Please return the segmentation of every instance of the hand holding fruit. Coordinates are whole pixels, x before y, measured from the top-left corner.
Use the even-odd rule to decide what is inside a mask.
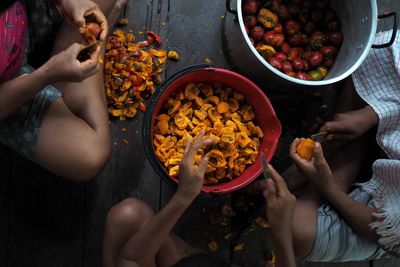
[[[86,27],[89,27],[90,31],[99,34],[99,40],[104,41],[106,37],[108,30],[108,24],[106,18],[104,14],[96,3],[90,0],[61,0],[60,5],[63,14],[73,23],[78,26],[81,34],[85,33]],[[88,17],[93,19],[89,23],[86,19]],[[93,24],[98,24],[99,28]]]
[[[312,157],[309,159],[305,159],[301,157],[297,151],[297,148],[300,142],[304,141],[304,139],[295,139],[291,145],[290,150],[290,156],[296,165],[297,169],[315,185],[321,192],[331,189],[334,184],[332,173],[330,168],[324,157],[321,145],[316,141],[312,149]]]
[[[77,59],[78,55],[85,46],[81,44],[75,43],[69,47],[65,50],[55,55],[41,67],[46,71],[46,76],[49,80],[49,84],[57,82],[80,82],[89,77],[95,74],[98,70],[98,63],[97,59],[100,51],[100,47],[96,47],[96,50],[91,54],[89,59],[81,62]]]

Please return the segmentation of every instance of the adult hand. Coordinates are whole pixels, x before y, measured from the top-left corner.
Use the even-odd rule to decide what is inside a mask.
[[[96,22],[100,24],[102,30],[100,34],[100,41],[104,41],[107,35],[108,29],[108,23],[106,18],[104,14],[98,5],[94,2],[90,0],[61,0],[60,4],[63,14],[73,23],[79,27],[80,33],[83,33],[85,24],[85,17],[89,16],[95,18]]]
[[[204,130],[197,138],[193,143],[190,139],[187,143],[184,156],[180,164],[179,171],[179,183],[177,193],[184,197],[186,199],[190,201],[194,200],[200,193],[203,185],[204,181],[205,174],[208,166],[208,158],[203,158],[200,162],[198,166],[195,166],[195,155],[197,154],[198,150],[212,143],[213,139],[201,140],[204,135]]]
[[[268,165],[268,169],[270,173],[272,178],[267,180],[264,180],[259,183],[259,189],[262,191],[267,203],[267,209],[266,211],[268,220],[273,230],[277,234],[282,234],[286,232],[290,231],[290,227],[294,206],[296,202],[296,199],[294,195],[290,193],[284,180],[276,171],[271,165]]]
[[[378,124],[378,117],[370,106],[363,107],[365,108],[357,110],[344,113],[340,113],[335,115],[333,121],[327,122],[321,127],[320,131],[327,131],[327,140],[329,141],[333,140],[338,141],[345,141],[347,142],[355,139],[359,137],[365,133],[371,128]]]
[[[100,46],[97,46],[95,51],[91,55],[89,59],[81,63],[77,58],[80,51],[86,47],[82,44],[74,43],[69,47],[65,50],[53,56],[50,60],[46,62],[43,66],[47,75],[45,76],[49,79],[49,83],[60,82],[80,82],[89,77],[93,75],[99,70],[98,63],[98,58],[100,50]]]
[[[300,140],[296,138],[292,143],[290,149],[290,156],[296,165],[298,170],[314,184],[321,191],[331,188],[334,182],[331,170],[323,154],[323,151],[320,143],[316,142],[313,151],[313,157],[309,160],[303,159],[296,153],[296,148]]]

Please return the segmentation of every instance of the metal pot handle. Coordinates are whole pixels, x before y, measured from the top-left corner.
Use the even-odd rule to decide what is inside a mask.
[[[389,42],[385,44],[381,44],[377,45],[377,44],[372,45],[372,48],[377,49],[389,47],[392,45],[395,40],[397,32],[397,28],[398,26],[397,21],[396,12],[392,12],[390,13],[386,13],[378,16],[378,19],[382,19],[393,16],[394,17],[393,30],[391,38]]]
[[[231,6],[231,0],[226,0],[226,8],[228,12],[236,16],[237,16],[237,11],[232,9]]]

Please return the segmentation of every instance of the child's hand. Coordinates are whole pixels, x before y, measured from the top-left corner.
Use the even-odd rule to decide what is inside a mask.
[[[204,135],[204,130],[197,138],[192,144],[191,140],[187,143],[184,156],[180,164],[179,171],[179,182],[178,189],[177,193],[184,197],[186,199],[190,201],[194,200],[200,193],[204,182],[205,173],[207,169],[208,165],[208,158],[203,158],[200,163],[198,167],[195,166],[195,155],[197,154],[198,150],[212,143],[214,139],[201,140]]]
[[[277,235],[286,233],[290,231],[290,227],[294,206],[296,202],[296,199],[294,195],[290,193],[283,178],[281,177],[271,165],[268,165],[268,168],[271,175],[272,179],[265,180],[259,183],[259,187],[262,191],[267,203],[267,217],[270,224],[273,230]]]
[[[104,14],[97,4],[90,0],[61,0],[61,8],[64,15],[71,20],[74,24],[78,26],[81,33],[84,31],[84,26],[86,22],[85,19],[86,16],[94,16],[97,22],[100,26],[102,30],[100,34],[100,40],[104,41],[107,35],[108,29],[108,23]]]
[[[337,114],[332,121],[326,123],[321,127],[320,131],[327,131],[327,137],[326,137],[328,141],[334,140],[343,141],[350,141],[355,139],[359,137],[365,133],[371,128],[378,124],[378,117],[369,105],[363,108],[358,110]]]
[[[314,148],[313,153],[313,157],[309,160],[302,159],[296,152],[296,147],[299,141],[300,140],[296,138],[291,145],[290,150],[290,155],[292,159],[296,165],[299,171],[306,177],[314,184],[316,185],[318,189],[323,191],[330,188],[333,183],[333,178],[331,170],[323,154],[322,148],[320,143],[316,142]]]
[[[75,43],[65,50],[54,56],[43,66],[46,72],[49,83],[60,82],[80,82],[89,77],[95,74],[98,70],[98,56],[100,51],[100,47],[97,47],[95,51],[91,54],[89,59],[81,63],[77,58],[79,52],[86,47],[80,44]]]

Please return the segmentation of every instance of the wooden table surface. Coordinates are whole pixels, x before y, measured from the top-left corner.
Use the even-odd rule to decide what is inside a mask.
[[[101,248],[104,223],[107,212],[112,206],[127,197],[136,197],[149,203],[156,209],[162,207],[170,197],[174,189],[159,178],[152,169],[144,154],[141,135],[142,113],[133,120],[127,121],[111,121],[111,128],[113,139],[113,154],[105,169],[91,182],[81,184],[68,181],[57,177],[25,159],[5,147],[0,146],[0,267],[40,266],[44,267],[101,266]],[[130,1],[127,7],[126,17],[131,21],[126,28],[130,28],[135,32],[153,30],[162,36],[164,48],[177,50],[182,58],[177,62],[168,62],[166,66],[165,79],[184,67],[203,63],[206,57],[212,61],[214,66],[224,68],[232,68],[224,56],[221,40],[221,26],[224,19],[233,19],[225,14],[225,1],[183,0],[149,0],[145,1]],[[232,255],[232,243],[222,237],[231,231],[231,222],[227,221],[226,226],[211,225],[203,213],[204,209],[218,211],[223,204],[229,204],[236,198],[234,194],[217,197],[198,199],[185,214],[176,227],[175,231],[193,243],[206,249],[208,242],[215,239],[219,245],[218,253],[227,260],[233,258],[243,262],[243,257],[248,260],[247,266],[263,266],[261,261],[250,263],[252,258],[262,257],[264,248],[244,251],[244,255]],[[299,262],[300,266],[400,266],[400,260],[389,260],[340,264],[315,264]],[[400,1],[378,0],[380,12],[397,10],[400,14]],[[284,110],[278,110],[278,115],[282,115],[281,122],[285,124]],[[386,22],[379,27],[386,28],[390,27],[390,22]],[[305,111],[305,118],[313,117]],[[123,144],[124,139],[128,140],[129,144]],[[129,129],[125,133],[122,128]]]

